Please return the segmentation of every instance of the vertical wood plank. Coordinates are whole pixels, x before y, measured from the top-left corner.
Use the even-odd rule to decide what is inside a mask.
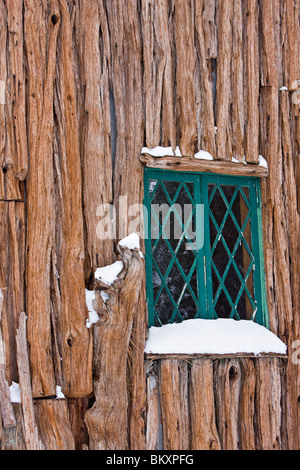
[[[281,34],[283,57],[283,77],[284,85],[290,90],[294,90],[300,87],[296,80],[300,80],[300,73],[299,54],[300,50],[299,45],[299,39],[300,35],[299,28],[299,0],[296,0],[292,2],[288,0],[283,0],[281,3],[281,13],[282,23]]]
[[[189,427],[187,387],[187,364],[182,361],[168,359],[164,359],[159,361],[159,371],[160,397],[162,417],[163,435],[163,442],[164,450],[187,450],[189,447]]]
[[[231,64],[232,70],[232,111],[231,115],[232,127],[232,157],[241,162],[244,162],[244,129],[245,125],[244,104],[244,74],[243,51],[243,32],[242,9],[242,0],[234,1],[233,7],[232,30],[232,60]]]
[[[265,359],[258,359],[256,362],[257,377],[256,390],[256,406],[257,428],[257,448],[267,450],[276,450],[280,449],[281,406],[280,407],[281,393],[281,385],[279,369],[277,360],[267,358]]]
[[[239,412],[239,408],[242,378],[240,365],[238,360],[232,359],[225,359],[220,361],[215,367],[215,387],[216,413],[218,425],[218,430],[220,438],[221,444],[223,450],[238,450],[240,447]]]
[[[143,200],[143,167],[139,160],[140,151],[144,144],[145,116],[143,106],[143,80],[142,57],[141,17],[137,2],[130,0],[122,4],[116,0],[105,3],[111,44],[111,84],[115,103],[117,140],[116,141],[116,152],[113,179],[114,206],[118,214],[116,228],[118,241],[126,236],[132,231],[130,224],[133,215],[127,211],[130,206],[139,203]],[[131,404],[134,414],[130,420],[129,441],[133,447],[145,448],[145,432],[142,418],[146,407],[145,375],[143,361],[143,354],[145,339],[143,335],[135,339],[135,332],[143,332],[145,327],[141,322],[146,321],[145,287],[137,299],[136,310],[139,314],[139,320],[133,319],[134,324],[130,341],[133,345],[137,344],[139,348],[132,357],[132,366],[135,370],[131,379],[136,382],[132,385],[133,401],[138,390],[139,396],[135,403]],[[131,360],[128,356],[128,368],[131,369]],[[124,211],[120,202],[123,198],[124,204]],[[145,281],[143,277],[143,287]]]
[[[5,202],[0,202],[0,230],[1,234],[0,241],[0,288],[2,288],[4,300],[3,306],[1,327],[5,348],[5,374],[7,380],[11,385],[12,381],[18,382],[15,336],[20,314],[24,309],[24,297],[25,249],[25,210],[24,203],[15,201]]]
[[[155,450],[157,445],[159,429],[159,406],[158,383],[158,379],[155,368],[156,368],[156,364],[154,363],[148,366],[152,370],[148,372],[147,383],[147,411],[146,434],[146,450]]]
[[[255,450],[255,429],[254,425],[255,415],[255,396],[256,374],[255,366],[252,359],[244,358],[239,359],[241,367],[242,378],[240,402],[240,448],[243,450]]]
[[[21,393],[22,408],[24,423],[24,428],[23,428],[26,450],[40,450],[40,443],[35,418],[32,397],[32,393],[30,377],[30,369],[27,345],[27,339],[26,316],[23,311],[20,316],[19,325],[16,336],[18,369],[19,375],[19,381]]]
[[[10,158],[14,161],[14,177],[22,181],[26,178],[28,170],[27,128],[26,124],[25,105],[25,78],[24,67],[25,63],[24,50],[23,11],[24,6],[23,1],[11,0],[8,10],[7,21],[8,21],[9,43],[10,81],[10,95],[12,102],[12,108],[11,115],[12,119],[10,123],[11,135],[11,154]]]
[[[0,289],[0,394],[1,398],[0,405],[0,409],[2,420],[0,419],[2,428],[2,423],[4,428],[16,427],[16,420],[14,415],[13,408],[11,402],[9,386],[5,376],[5,356],[3,339],[1,329],[1,320],[2,314],[3,300],[4,300],[1,288]],[[2,434],[2,430],[1,428],[0,434]]]
[[[224,160],[231,160],[232,156],[230,118],[231,82],[231,65],[232,43],[232,35],[233,1],[229,0],[225,2],[218,0],[218,40],[217,85],[217,124],[217,158]]]
[[[88,2],[82,2],[76,1],[75,5],[76,19],[76,41],[75,45],[78,52],[78,79],[79,83],[78,97],[80,104],[78,115],[79,119],[79,130],[80,154],[82,165],[82,184],[85,233],[85,250],[87,255],[85,261],[87,279],[100,266],[113,263],[113,239],[101,239],[97,235],[96,226],[99,220],[97,216],[98,206],[102,204],[110,204],[112,200],[112,140],[109,75],[110,67],[110,39],[106,16],[103,3],[96,0]]]
[[[59,66],[57,72],[57,92],[60,105],[55,107],[56,114],[59,118],[59,131],[58,135],[60,156],[62,201],[60,218],[61,228],[63,238],[59,246],[60,265],[63,270],[60,274],[61,306],[61,313],[58,323],[61,348],[63,375],[64,379],[63,390],[65,396],[72,397],[88,396],[92,391],[92,336],[90,330],[86,328],[86,321],[88,314],[85,296],[84,261],[83,217],[82,210],[82,179],[79,143],[75,82],[73,69],[72,42],[72,34],[69,9],[65,2],[59,1],[61,17],[60,46],[58,56]]]
[[[39,431],[39,435],[44,445],[45,450],[53,450],[58,451],[75,450],[74,438],[71,431],[67,400],[63,399],[46,399],[44,400],[35,400],[34,406],[37,423]]]
[[[260,63],[261,61],[260,81],[262,86],[272,86],[278,88],[283,85],[282,70],[282,49],[280,43],[281,36],[280,33],[280,23],[281,19],[280,14],[280,0],[275,0],[271,2],[260,2],[260,29],[261,33],[260,48]]]
[[[190,398],[191,442],[191,449],[196,450],[220,450],[221,444],[216,425],[216,417],[213,386],[213,361],[210,359],[201,359],[199,360],[193,360],[191,366],[190,393]]]
[[[52,14],[57,14],[57,5],[53,5],[49,18],[37,0],[25,0],[25,31],[28,60],[29,87],[28,106],[28,142],[30,158],[30,172],[27,183],[27,270],[26,274],[27,294],[28,336],[30,351],[33,391],[33,396],[55,396],[54,370],[51,355],[50,293],[51,254],[54,246],[55,222],[55,210],[53,196],[54,179],[53,174],[53,127],[54,123],[53,106],[53,87],[55,72],[57,39],[59,28],[59,21],[54,25],[50,19]],[[47,23],[50,29],[48,48],[46,47]]]
[[[245,152],[246,162],[253,163],[258,163],[259,157],[259,39],[258,35],[259,25],[259,15],[258,0],[245,0],[243,3],[243,12],[244,22],[243,26],[244,32],[243,38],[244,44],[244,69],[245,73],[244,80],[245,106],[247,114],[247,118],[245,121]]]
[[[194,32],[195,28],[194,23],[194,3],[190,0],[176,0],[174,3],[174,33],[176,52],[176,80],[177,112],[178,134],[179,144],[182,155],[194,155],[198,150],[195,146],[197,137],[196,120],[195,92],[194,87],[194,78],[196,63],[196,57],[194,43]]]
[[[213,43],[212,36],[206,37],[204,33],[204,12],[202,12],[203,4],[203,0],[196,0],[195,5],[195,36],[197,55],[197,61],[199,69],[194,81],[198,82],[198,74],[200,76],[197,103],[197,112],[198,144],[199,148],[208,151],[211,155],[216,156],[215,128],[214,107],[213,86],[210,69],[207,59],[207,50],[214,46],[206,44],[210,39]],[[212,31],[210,35],[214,35]],[[198,87],[195,85],[196,91]]]
[[[27,172],[26,131],[25,118],[25,88],[23,66],[24,66],[23,53],[22,6],[22,2],[12,2],[8,8],[3,0],[0,5],[0,42],[1,50],[0,69],[1,91],[4,96],[1,96],[0,113],[0,199],[5,200],[22,200],[23,196],[18,177],[23,180]],[[11,7],[15,7],[15,16],[13,19]]]
[[[128,413],[129,409],[128,382],[128,361],[127,357],[132,330],[133,320],[137,314],[137,306],[142,278],[143,264],[140,256],[137,250],[133,251],[119,247],[124,268],[118,280],[110,286],[100,281],[96,281],[96,303],[95,308],[101,320],[95,325],[94,336],[95,340],[94,357],[94,386],[95,402],[92,408],[87,411],[85,418],[90,438],[89,446],[91,450],[116,450],[120,449],[127,450],[129,446],[129,418]],[[106,303],[102,300],[101,292],[104,288],[109,297]]]

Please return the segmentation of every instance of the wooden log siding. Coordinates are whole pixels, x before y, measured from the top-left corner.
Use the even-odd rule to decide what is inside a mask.
[[[203,449],[300,449],[300,422],[299,413],[300,375],[295,346],[300,338],[299,292],[300,132],[298,81],[300,77],[299,45],[300,41],[299,12],[300,0],[147,0],[0,0],[0,79],[5,85],[5,103],[0,103],[0,287],[3,293],[1,327],[4,349],[1,384],[21,383],[25,402],[13,405],[14,422],[11,408],[3,404],[0,431],[1,449],[47,448],[51,449],[114,448],[140,449],[153,447]],[[143,173],[145,165],[195,165],[192,156],[201,149],[211,153],[215,161],[197,162],[199,170],[237,171],[262,178],[263,229],[267,294],[271,328],[288,346],[288,358],[161,358],[144,362],[144,346],[147,333],[144,268],[139,259],[139,290],[132,290],[133,298],[121,297],[131,309],[134,298],[134,313],[119,304],[127,337],[123,343],[121,368],[108,366],[115,343],[102,322],[87,330],[86,324],[85,288],[93,288],[95,270],[118,259],[117,241],[125,236],[134,216],[124,211],[117,223],[117,240],[100,240],[97,236],[100,203],[113,203],[118,213],[120,197],[123,208],[143,201]],[[191,157],[156,159],[140,155],[142,147],[160,146],[180,147],[182,154]],[[19,330],[17,350],[16,337],[22,311],[27,315],[27,334],[31,384],[18,372],[25,353],[24,330]],[[109,405],[111,392],[122,418],[121,433],[115,418],[107,425],[101,395],[106,386],[112,391],[103,396]],[[54,401],[57,384],[63,387],[66,399]],[[268,161],[268,171],[257,165],[260,154]],[[232,158],[247,162],[248,166],[231,162]],[[116,390],[122,390],[122,401],[116,398]]]

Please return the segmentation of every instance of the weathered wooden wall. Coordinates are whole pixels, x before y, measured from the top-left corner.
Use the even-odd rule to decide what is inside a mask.
[[[22,0],[0,0],[0,80],[6,84],[5,104],[0,105],[0,284],[4,297],[1,324],[5,352],[3,360],[7,383],[20,382],[19,370],[24,354],[17,358],[16,336],[22,312],[26,313],[31,382],[24,385],[24,400],[33,402],[33,413],[22,405],[14,405],[16,424],[12,429],[4,424],[0,432],[1,448],[107,448],[119,445],[133,449],[153,447],[159,418],[153,377],[147,380],[143,354],[146,331],[145,283],[143,274],[134,310],[128,317],[127,337],[123,344],[124,361],[121,375],[128,385],[121,435],[112,437],[108,428],[96,436],[92,423],[100,422],[102,412],[100,396],[104,379],[97,367],[105,362],[101,345],[103,324],[86,329],[85,287],[92,288],[94,269],[116,261],[117,253],[114,241],[98,239],[96,230],[98,204],[113,202],[118,210],[120,196],[127,197],[128,205],[143,201],[143,166],[138,157],[143,146],[180,146],[182,154],[189,156],[201,149],[209,151],[217,159],[256,162],[261,153],[269,164],[269,177],[263,181],[263,213],[266,278],[271,329],[288,344],[289,358],[284,365],[278,360],[203,361],[195,361],[190,365],[161,360],[158,367],[165,448],[185,446],[212,448],[299,448],[300,432],[299,406],[300,388],[299,366],[291,360],[295,342],[300,339],[299,290],[299,157],[300,145],[299,94],[296,90],[300,79],[300,53],[299,0]],[[175,414],[179,405],[167,393],[171,384],[190,398],[183,411],[195,410],[191,422],[179,422],[180,436],[172,434],[173,421],[183,419]],[[66,400],[54,400],[56,385],[62,386]],[[126,214],[117,230],[119,238],[126,234]],[[210,404],[209,409],[194,406],[200,400]],[[22,429],[22,423],[29,421],[30,436]],[[228,410],[224,397],[231,399],[232,409]]]

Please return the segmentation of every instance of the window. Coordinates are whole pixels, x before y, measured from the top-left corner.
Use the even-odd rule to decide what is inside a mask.
[[[268,318],[264,278],[261,217],[260,179],[256,177],[228,176],[209,173],[189,173],[147,168],[145,172],[145,198],[144,203],[147,210],[146,221],[147,234],[146,239],[146,273],[149,326],[158,326],[194,318],[214,319],[219,318],[248,319],[268,327]]]

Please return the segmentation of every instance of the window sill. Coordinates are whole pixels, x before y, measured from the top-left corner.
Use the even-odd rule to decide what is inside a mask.
[[[214,320],[195,319],[193,320],[186,320],[179,324],[170,324],[159,327],[151,327],[149,331],[149,337],[146,343],[145,352],[145,358],[154,360],[163,358],[184,359],[209,358],[213,359],[247,357],[278,357],[283,358],[287,357],[287,349],[285,344],[274,334],[266,328],[249,320],[218,319]]]

